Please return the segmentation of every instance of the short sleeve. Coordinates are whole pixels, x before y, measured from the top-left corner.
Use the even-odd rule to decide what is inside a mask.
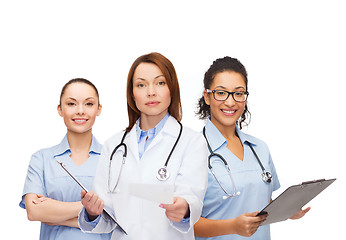
[[[25,209],[25,203],[24,198],[26,194],[31,193],[46,195],[44,184],[44,172],[43,165],[44,167],[42,152],[40,151],[32,155],[29,166],[28,165],[27,175],[25,180],[24,187],[22,195],[22,198],[19,204],[19,206]]]
[[[276,169],[272,160],[271,156],[270,154],[269,164],[272,175],[273,183],[273,191],[275,191],[279,189],[280,187],[280,183],[277,172],[276,173]]]

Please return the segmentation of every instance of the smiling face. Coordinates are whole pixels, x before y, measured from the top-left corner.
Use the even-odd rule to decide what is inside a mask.
[[[133,96],[136,106],[141,113],[141,121],[147,121],[157,123],[167,114],[171,101],[170,91],[167,84],[166,79],[159,67],[152,63],[142,62],[144,63],[139,64],[134,73],[133,78]]]
[[[235,128],[236,123],[243,113],[245,108],[246,102],[242,102],[242,103],[234,101],[231,95],[229,95],[228,99],[224,101],[219,101],[215,100],[212,93],[208,93],[204,90],[204,97],[206,104],[210,106],[210,118],[213,124],[220,130],[230,127]],[[232,71],[225,71],[216,74],[210,86],[210,90],[225,90],[230,92],[239,91],[246,91],[246,87],[244,77],[239,73]]]
[[[58,107],[58,113],[63,119],[69,133],[76,133],[81,134],[91,132],[93,124],[94,124],[96,117],[100,115],[102,107],[99,103],[98,97],[93,87],[85,83],[75,82],[67,86],[61,98],[61,103]]]

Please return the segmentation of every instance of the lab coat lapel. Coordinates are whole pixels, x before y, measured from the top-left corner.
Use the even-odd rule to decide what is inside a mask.
[[[137,163],[139,163],[139,159],[138,144],[136,131],[136,127],[135,124],[129,133],[127,140],[125,140],[125,141],[128,146],[128,151],[132,156],[129,158],[134,158]]]
[[[152,148],[161,142],[163,138],[165,135],[169,135],[175,138],[177,138],[179,134],[179,125],[174,117],[170,116],[164,126],[160,132],[153,140],[148,147],[146,151],[150,150]]]

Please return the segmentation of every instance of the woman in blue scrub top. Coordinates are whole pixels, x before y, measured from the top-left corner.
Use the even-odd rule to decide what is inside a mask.
[[[263,209],[271,200],[272,193],[281,186],[267,145],[263,141],[240,131],[249,113],[247,105],[248,89],[248,82],[246,69],[236,58],[225,57],[214,61],[204,76],[204,92],[199,101],[197,113],[201,119],[206,119],[205,127],[203,131],[210,147],[209,152],[220,155],[210,157],[210,165],[213,171],[209,170],[207,191],[204,200],[204,204],[200,220],[195,225],[195,231],[196,239],[251,239],[266,240],[270,239],[270,230],[269,225],[259,226],[267,218],[267,215],[257,216],[259,210]],[[295,219],[301,218],[310,208],[300,211],[290,218]],[[265,170],[263,170],[255,156],[256,152]],[[230,168],[230,173],[222,159],[223,158]],[[267,175],[263,176],[264,171],[271,173],[271,177]]]
[[[102,146],[92,134],[92,127],[95,121],[96,117],[100,115],[102,107],[99,102],[99,97],[97,89],[90,81],[81,78],[73,79],[66,83],[62,89],[60,97],[60,102],[57,109],[60,116],[62,117],[67,128],[67,133],[59,145],[40,150],[32,155],[28,170],[23,192],[22,199],[19,205],[27,211],[27,216],[30,221],[41,221],[40,239],[44,240],[49,239],[62,239],[66,240],[85,239],[109,239],[111,236],[104,234],[90,234],[84,233],[79,229],[78,222],[78,214],[82,207],[80,199],[80,187],[61,167],[56,160],[60,160],[71,173],[87,188],[91,189]]]

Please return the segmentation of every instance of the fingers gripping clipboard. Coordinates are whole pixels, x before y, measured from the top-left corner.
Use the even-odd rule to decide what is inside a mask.
[[[61,161],[57,160],[56,160],[60,165],[68,174],[81,188],[87,192],[89,191],[73,176],[65,167]],[[117,225],[120,229],[121,231],[127,235],[127,233],[119,224],[116,220],[115,217],[114,218],[108,209],[107,211],[105,207],[103,210],[103,213],[113,220]]]
[[[311,181],[302,183],[298,185],[294,185],[288,188],[274,200],[263,209],[258,215],[268,214],[267,219],[260,225],[265,225],[286,220],[290,217],[296,213],[304,206],[336,180],[335,178],[327,180],[324,179]]]

